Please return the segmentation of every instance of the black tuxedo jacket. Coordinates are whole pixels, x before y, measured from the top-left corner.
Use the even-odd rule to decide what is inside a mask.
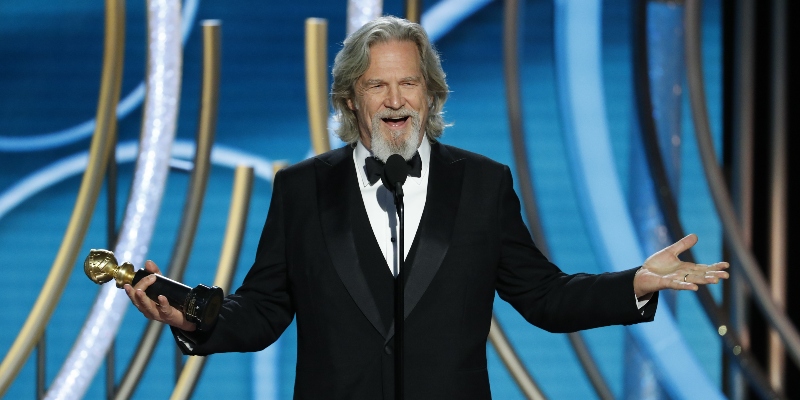
[[[627,324],[653,320],[657,296],[642,310],[637,310],[632,285],[635,269],[619,273],[566,275],[539,253],[522,221],[509,168],[479,155],[433,142],[426,204],[418,231],[406,263],[408,268],[405,298],[405,392],[408,399],[490,399],[485,348],[496,291],[531,323],[552,332],[567,332],[614,324]],[[352,155],[353,149],[349,146],[303,161],[276,174],[272,200],[253,267],[236,293],[226,297],[218,322],[213,331],[188,334],[176,331],[176,335],[195,343],[190,350],[181,340],[177,341],[187,355],[260,350],[274,342],[297,315],[298,355],[295,389],[296,399],[393,399],[393,338],[391,274],[378,249],[361,197]]]

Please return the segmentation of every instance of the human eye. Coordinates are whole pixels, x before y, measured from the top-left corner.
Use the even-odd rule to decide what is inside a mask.
[[[384,85],[384,83],[380,81],[367,81],[364,86],[366,90],[371,91],[377,91],[381,89]]]

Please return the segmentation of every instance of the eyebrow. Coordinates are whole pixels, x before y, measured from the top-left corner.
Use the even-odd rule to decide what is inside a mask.
[[[384,83],[385,82],[381,79],[370,79],[363,82],[364,87],[365,86],[370,86],[376,84]]]
[[[369,79],[363,82],[363,86],[368,86],[376,84],[385,83],[384,79],[379,79],[375,78],[377,79]],[[402,78],[398,81],[403,82],[411,82],[409,81],[418,82],[422,80],[423,79],[419,76],[410,76]]]
[[[418,76],[408,76],[410,77],[406,77],[399,80],[402,82],[406,82],[413,81],[417,82],[422,81],[422,77]]]

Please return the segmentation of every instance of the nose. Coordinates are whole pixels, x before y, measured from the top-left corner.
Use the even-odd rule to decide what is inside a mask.
[[[399,109],[403,107],[405,103],[404,97],[397,86],[393,85],[389,87],[384,104],[384,106],[391,109]]]

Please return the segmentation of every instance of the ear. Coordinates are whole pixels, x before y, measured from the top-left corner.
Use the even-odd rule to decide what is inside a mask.
[[[347,105],[350,110],[355,111],[356,111],[356,108],[352,100],[353,99],[347,99]]]

